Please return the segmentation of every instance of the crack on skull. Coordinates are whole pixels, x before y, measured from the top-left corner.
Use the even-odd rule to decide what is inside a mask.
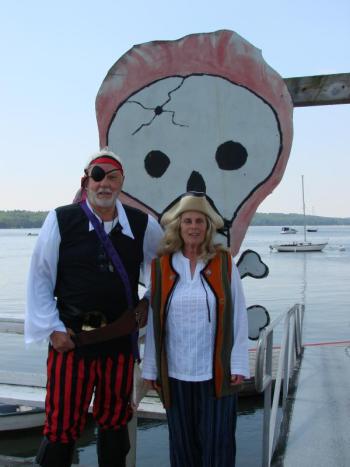
[[[176,126],[185,127],[189,127],[189,125],[179,123],[175,121],[175,111],[171,110],[164,110],[164,106],[168,104],[171,100],[171,94],[181,88],[186,78],[182,78],[181,83],[173,89],[167,93],[168,97],[166,101],[162,104],[155,107],[146,107],[140,102],[133,100],[128,100],[127,103],[133,103],[138,105],[146,110],[150,110],[154,111],[154,114],[150,121],[146,123],[143,123],[131,134],[134,135],[140,131],[143,127],[150,126],[156,117],[164,113],[171,113],[171,119],[172,123]]]

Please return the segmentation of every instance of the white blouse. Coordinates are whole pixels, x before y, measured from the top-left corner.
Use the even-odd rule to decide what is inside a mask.
[[[200,272],[206,265],[202,262],[198,262],[193,277],[191,278],[190,261],[180,252],[173,255],[173,267],[179,274],[179,280],[175,288],[171,299],[166,322],[166,347],[169,376],[184,381],[204,381],[213,378],[213,358],[216,322],[215,297],[208,285],[201,277]],[[232,260],[232,270],[231,289],[234,312],[233,327],[234,343],[231,355],[231,374],[239,374],[249,378],[248,344],[248,327],[246,307],[239,271]],[[157,375],[154,337],[153,328],[153,313],[150,307],[146,334],[146,338],[142,374],[145,379],[155,380]]]

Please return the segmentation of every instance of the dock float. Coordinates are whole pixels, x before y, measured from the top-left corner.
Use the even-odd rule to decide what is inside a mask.
[[[44,408],[45,397],[46,393],[46,373],[42,373],[22,371],[0,370],[0,402],[10,404],[21,404],[34,407]],[[165,411],[155,390],[150,390],[140,403],[137,412],[137,417],[142,418],[162,420],[166,418]],[[241,390],[239,396],[243,397],[256,396],[254,376],[244,382]],[[249,353],[249,359],[251,375],[254,375],[255,367],[255,349],[251,349]],[[273,352],[273,366],[275,375],[279,352],[279,348],[275,348]],[[41,371],[45,370],[42,367]]]

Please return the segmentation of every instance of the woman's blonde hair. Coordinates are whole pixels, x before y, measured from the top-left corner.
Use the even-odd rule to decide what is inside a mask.
[[[183,249],[184,243],[180,233],[180,226],[182,213],[172,221],[167,224],[165,228],[165,232],[158,251],[158,255],[160,256],[174,253]],[[214,257],[218,251],[227,250],[222,244],[214,244],[214,239],[216,232],[216,230],[212,221],[209,217],[203,214],[205,216],[207,224],[207,228],[204,241],[200,247],[200,253],[198,258],[206,262]]]

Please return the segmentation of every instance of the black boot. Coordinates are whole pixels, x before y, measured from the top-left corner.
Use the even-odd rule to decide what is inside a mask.
[[[74,443],[68,443],[50,442],[45,436],[43,439],[36,457],[36,461],[40,466],[45,467],[70,467],[72,463],[74,451]]]
[[[99,467],[126,467],[126,457],[130,449],[130,444],[127,426],[121,428],[118,430],[106,430],[98,429],[97,444],[97,452]]]

